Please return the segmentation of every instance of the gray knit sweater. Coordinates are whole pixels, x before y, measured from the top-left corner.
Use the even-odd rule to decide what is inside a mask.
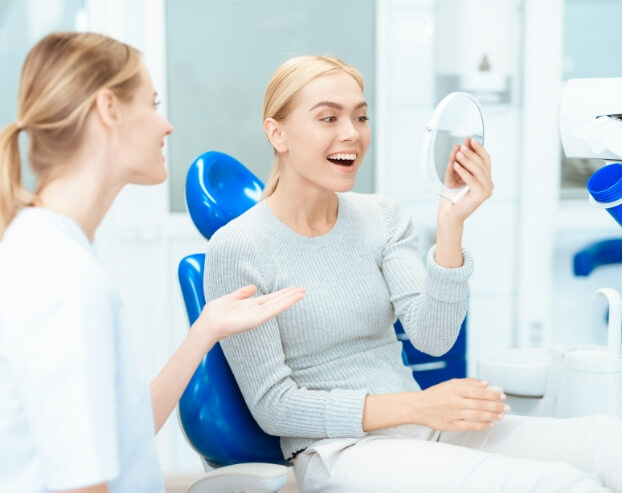
[[[416,235],[409,214],[393,200],[376,195],[340,193],[337,222],[327,234],[314,237],[301,236],[279,221],[263,201],[219,230],[208,243],[205,270],[205,294],[208,301],[248,284],[255,284],[261,294],[292,286],[306,287],[306,295],[301,301],[275,318],[252,330],[226,338],[221,345],[251,413],[264,431],[281,437],[281,446],[285,459],[321,438],[363,437],[362,418],[366,395],[420,390],[410,370],[402,364],[401,347],[392,327],[397,315],[416,348],[433,355],[441,355],[453,345],[467,309],[467,282],[473,270],[473,259],[465,251],[463,267],[455,269],[442,268],[433,261],[433,249],[428,254],[426,271],[418,253]]]

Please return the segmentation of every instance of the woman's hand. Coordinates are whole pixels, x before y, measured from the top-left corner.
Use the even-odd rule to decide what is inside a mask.
[[[466,138],[464,144],[455,146],[450,156],[445,178],[445,185],[449,188],[455,188],[465,185],[469,187],[468,193],[456,203],[446,200],[441,200],[439,207],[439,226],[442,221],[458,221],[463,222],[469,216],[487,199],[491,196],[494,188],[491,175],[491,161],[490,156],[486,150],[476,139]]]
[[[253,285],[249,285],[207,303],[199,317],[193,325],[190,331],[199,331],[207,336],[207,350],[214,343],[223,338],[239,332],[254,328],[285,310],[304,297],[304,288],[288,288],[258,297],[252,297],[255,293],[257,288]]]
[[[464,223],[465,219],[484,201],[491,196],[494,186],[492,182],[490,157],[487,151],[475,139],[467,138],[462,146],[455,146],[450,156],[449,165],[446,172],[445,181],[446,186],[453,188],[466,184],[470,189],[458,202],[454,203],[447,199],[440,199],[437,220],[437,238],[435,254],[435,260],[439,266],[450,268],[456,268],[463,265],[463,259],[461,246]]]
[[[511,409],[502,401],[505,397],[504,393],[487,388],[488,383],[472,378],[464,379],[453,379],[428,388],[413,395],[412,404],[416,422],[437,430],[446,431],[480,430],[489,428],[506,413]]]

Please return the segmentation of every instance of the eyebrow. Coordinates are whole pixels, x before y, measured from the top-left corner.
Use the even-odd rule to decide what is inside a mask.
[[[335,102],[329,101],[321,101],[316,104],[312,107],[311,107],[309,111],[313,111],[315,109],[321,106],[326,106],[334,108],[339,110],[343,110],[343,106],[342,105]],[[367,107],[368,106],[367,102],[363,101],[356,105],[355,110],[363,107]]]

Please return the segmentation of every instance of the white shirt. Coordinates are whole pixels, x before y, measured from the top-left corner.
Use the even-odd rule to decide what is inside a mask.
[[[120,298],[96,259],[93,248],[82,230],[70,219],[42,208],[28,208],[19,213],[7,230],[0,245],[0,492],[42,492],[83,487],[107,481],[111,492],[153,492],[164,491],[157,458],[151,397],[148,386],[139,380],[134,369],[134,354],[128,346],[128,334],[122,318]]]

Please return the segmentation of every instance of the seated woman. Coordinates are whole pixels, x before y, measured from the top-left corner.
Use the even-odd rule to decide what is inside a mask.
[[[268,83],[264,99],[264,129],[276,155],[264,200],[216,233],[207,248],[205,297],[214,298],[252,282],[262,294],[293,284],[306,287],[305,299],[286,312],[248,332],[233,335],[220,342],[253,416],[267,433],[280,436],[284,457],[293,462],[301,491],[482,492],[622,491],[622,422],[606,417],[561,420],[503,416],[509,410],[502,394],[476,379],[453,379],[422,391],[401,359],[401,346],[392,327],[397,315],[414,346],[427,353],[440,356],[453,345],[467,309],[467,282],[474,268],[471,256],[460,248],[464,222],[492,192],[490,157],[483,147],[471,139],[451,154],[451,180],[465,182],[471,191],[456,204],[441,199],[438,210],[436,246],[427,254],[427,270],[417,254],[417,237],[407,210],[389,198],[350,192],[371,138],[361,74],[351,66],[330,57],[306,56],[291,59],[279,67]]]

